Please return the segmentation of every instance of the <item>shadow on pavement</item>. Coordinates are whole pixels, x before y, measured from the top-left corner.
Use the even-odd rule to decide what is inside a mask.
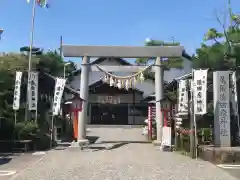
[[[0,165],[3,165],[8,163],[13,159],[11,158],[5,157],[1,157],[0,160]]]
[[[89,145],[83,148],[85,149],[89,149],[93,151],[109,150],[113,150],[121,147],[128,144],[150,144],[153,142],[145,141],[98,141],[97,143],[97,141],[99,138],[99,136],[87,136],[87,138],[89,141]],[[57,150],[64,150],[68,147],[70,146],[70,142],[66,143],[61,143],[61,146],[58,146],[53,149]],[[65,144],[67,145],[62,145]]]
[[[124,142],[116,144],[109,148],[107,149],[110,150],[111,150],[119,148],[127,144],[130,144],[126,142]]]
[[[101,143],[121,143],[134,144],[150,144],[153,142],[145,141],[101,141]]]
[[[119,148],[129,143],[118,143],[116,144],[115,144],[111,146],[88,146],[87,149],[92,149],[94,151],[109,150],[111,150]],[[101,143],[96,143],[99,144]]]
[[[121,147],[128,144],[151,144],[151,142],[145,141],[103,141],[95,142],[97,141],[99,137],[95,136],[88,136],[88,138],[90,142],[90,146],[87,147],[87,149],[92,149],[94,151],[109,150],[113,150]],[[105,145],[103,146],[96,146],[98,145]],[[112,143],[114,145],[111,145]],[[110,145],[108,145],[109,143]]]
[[[87,136],[87,140],[88,139],[90,144],[92,144],[96,142],[99,138],[99,136]]]
[[[3,165],[9,163],[13,158],[13,156],[18,156],[16,154],[12,153],[0,153],[0,165]]]

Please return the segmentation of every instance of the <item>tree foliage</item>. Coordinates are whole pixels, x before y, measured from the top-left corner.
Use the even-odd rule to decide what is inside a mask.
[[[215,28],[210,28],[204,36],[203,41],[200,48],[196,49],[196,53],[193,57],[193,68],[205,68],[222,69],[237,68],[240,64],[240,25],[239,16],[233,13],[229,3],[229,9],[228,14],[221,14],[220,15],[216,13],[216,19],[222,29],[220,31]],[[229,17],[229,21],[227,25],[224,20],[222,22],[220,16],[221,15],[225,18],[226,16]]]
[[[183,59],[178,57],[163,57],[162,60],[163,65],[165,65],[166,69],[176,68],[178,69],[182,69],[183,67]],[[145,41],[145,46],[180,46],[180,43],[178,42],[167,42],[159,40],[153,40],[149,39]],[[156,59],[152,58],[137,58],[135,62],[136,64],[141,65],[146,65],[150,63]]]
[[[13,95],[16,71],[22,71],[23,73],[21,89],[21,93],[20,108],[17,114],[17,120],[18,122],[16,126],[16,130],[21,134],[25,134],[30,131],[34,131],[35,133],[38,126],[32,122],[24,122],[24,110],[26,100],[27,80],[28,58],[27,53],[19,53],[8,53],[0,55],[0,117],[5,124],[9,129],[7,130],[12,132],[12,128],[14,127],[14,112],[12,108],[13,99]],[[57,76],[59,77],[63,76],[64,72],[64,64],[66,63],[58,53],[57,51],[48,51],[50,52],[37,53],[36,55],[32,55],[32,71],[37,71],[41,73],[48,73],[53,76]],[[71,62],[65,67],[66,77],[71,72],[76,69],[75,64]],[[41,110],[41,108],[46,108],[46,103],[50,103],[44,100],[42,101],[39,97],[39,104],[40,104],[38,109],[39,113],[46,113],[45,110]],[[43,87],[39,87],[39,92],[41,88],[43,89],[49,89],[47,84]],[[4,134],[0,133],[0,136],[5,136]],[[46,124],[43,122],[38,122],[41,124]],[[39,120],[42,121],[43,119]]]

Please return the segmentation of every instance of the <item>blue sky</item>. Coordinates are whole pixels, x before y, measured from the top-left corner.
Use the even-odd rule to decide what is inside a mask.
[[[171,41],[173,37],[183,45],[190,54],[200,45],[203,36],[209,27],[219,27],[215,18],[214,10],[223,10],[227,0],[134,0],[49,0],[50,8],[48,9],[37,8],[36,15],[34,46],[41,47],[45,49],[55,49],[59,47],[59,39],[62,34],[64,43],[68,44],[91,45],[143,45],[144,41],[147,37],[169,41]],[[27,4],[25,0],[0,0],[0,27],[5,30],[3,37],[0,43],[0,51],[15,52],[19,51],[19,47],[29,44],[30,38],[31,10],[31,4]],[[240,0],[232,1],[233,7],[240,7]]]

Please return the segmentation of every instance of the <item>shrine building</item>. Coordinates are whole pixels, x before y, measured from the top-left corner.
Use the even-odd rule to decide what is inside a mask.
[[[144,120],[148,117],[148,103],[149,99],[155,92],[155,83],[153,79],[146,79],[141,83],[136,84],[135,88],[131,88],[127,90],[123,88],[119,89],[118,87],[111,86],[103,80],[105,75],[102,71],[96,71],[90,72],[89,79],[89,86],[88,113],[88,118],[87,123],[90,124],[115,125],[140,125],[144,124]],[[176,69],[172,69],[169,71],[164,72],[164,79],[167,83],[171,81],[176,77],[178,77],[187,73],[191,72],[191,61],[184,59],[184,68],[180,70]],[[132,64],[121,58],[99,58],[91,62],[91,65],[126,66],[131,66]],[[72,88],[79,92],[80,88],[80,82],[81,68],[73,72],[73,77],[71,81],[68,85]],[[71,103],[73,107],[77,108],[81,106],[81,101],[76,96],[72,95],[66,95],[65,100]],[[131,75],[131,73],[125,72],[108,72],[115,75],[120,76],[126,76]]]

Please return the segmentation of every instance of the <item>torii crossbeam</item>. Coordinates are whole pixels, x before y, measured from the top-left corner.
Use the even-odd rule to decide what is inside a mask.
[[[63,55],[65,57],[83,57],[82,61],[80,87],[80,98],[85,100],[82,104],[82,111],[80,112],[78,124],[78,142],[80,143],[86,141],[86,127],[87,117],[88,97],[88,93],[89,75],[90,71],[99,71],[99,69],[93,65],[90,68],[90,57],[110,57],[133,58],[156,58],[155,64],[151,69],[155,74],[155,87],[156,109],[160,109],[156,112],[157,134],[157,140],[154,142],[161,145],[162,140],[162,136],[163,118],[161,110],[161,101],[164,97],[163,90],[163,83],[164,85],[163,75],[164,69],[161,62],[161,58],[172,57],[181,57],[184,52],[184,48],[181,46],[118,46],[84,46],[66,45],[62,45]],[[99,66],[106,71],[137,72],[147,66]]]

